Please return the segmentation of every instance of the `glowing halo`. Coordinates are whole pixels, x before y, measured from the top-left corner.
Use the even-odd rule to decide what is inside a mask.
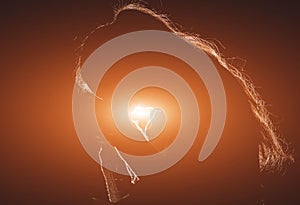
[[[147,51],[151,51],[163,53],[178,57],[191,66],[203,81],[207,89],[211,103],[211,123],[205,140],[199,156],[200,161],[204,160],[209,156],[216,146],[221,136],[224,127],[226,116],[226,100],[225,93],[221,78],[213,64],[205,53],[174,34],[169,32],[154,30],[145,30],[125,34],[117,37],[105,43],[93,52],[82,66],[81,74],[92,90],[96,90],[105,72],[112,66],[114,62],[131,54]],[[160,172],[170,167],[180,160],[186,153],[192,145],[197,135],[199,123],[199,114],[194,110],[198,110],[197,103],[189,86],[184,84],[184,80],[177,76],[177,79],[182,82],[178,88],[185,89],[183,97],[177,89],[173,90],[170,82],[167,90],[173,94],[178,101],[182,112],[182,124],[178,135],[173,143],[166,149],[158,153],[146,156],[137,156],[121,153],[124,158],[130,164],[137,174],[141,176],[153,174]],[[73,117],[77,134],[83,146],[90,156],[96,161],[100,163],[98,155],[100,145],[107,151],[102,153],[108,156],[110,162],[105,161],[101,162],[102,166],[110,170],[121,174],[128,175],[128,173],[124,167],[115,165],[120,161],[118,157],[115,157],[115,148],[109,143],[101,130],[98,126],[94,107],[95,101],[94,96],[81,92],[81,88],[75,85],[73,92]],[[163,84],[155,83],[146,81],[151,79],[147,73],[139,85],[140,86],[158,85],[164,87],[166,81],[159,80]],[[172,80],[176,78],[176,74],[162,68],[150,68],[153,73],[153,69],[161,74],[166,74],[163,79],[172,76]],[[190,125],[186,120],[187,116],[192,120],[192,126],[184,130],[184,124]],[[122,107],[124,113],[128,113],[128,103]],[[112,103],[114,116],[117,115],[115,108],[116,103]],[[117,94],[123,87],[120,85],[116,90]],[[192,105],[183,106],[188,100]],[[180,137],[183,130],[186,138]],[[144,68],[144,72],[149,72],[149,68]],[[142,89],[137,86],[135,90]],[[129,121],[127,115],[125,119]]]

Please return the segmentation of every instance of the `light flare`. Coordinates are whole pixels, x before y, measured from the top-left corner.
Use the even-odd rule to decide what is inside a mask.
[[[94,91],[91,90],[87,82],[83,79],[81,74],[82,60],[80,53],[82,53],[86,43],[90,37],[92,35],[102,28],[112,25],[117,19],[120,13],[124,11],[136,11],[151,16],[163,24],[167,29],[195,47],[204,51],[209,55],[215,58],[223,68],[229,72],[240,84],[248,97],[251,108],[255,116],[262,127],[262,139],[259,145],[259,163],[260,171],[280,171],[288,164],[294,162],[294,159],[284,139],[278,133],[270,117],[269,111],[267,110],[265,102],[257,91],[254,84],[247,74],[242,70],[233,65],[231,60],[235,60],[237,58],[225,58],[220,52],[216,44],[200,37],[201,35],[184,32],[177,28],[174,23],[170,20],[166,14],[161,14],[152,9],[149,9],[139,1],[136,3],[131,3],[119,6],[114,9],[114,15],[112,21],[104,24],[100,24],[85,36],[80,45],[76,50],[79,54],[76,59],[75,76],[75,84],[80,87],[83,92],[86,92],[94,96],[97,100],[102,100],[102,98],[96,95]],[[116,202],[121,199],[117,196],[118,190],[114,182],[114,177],[109,177],[110,170],[103,170],[101,154],[102,148],[99,151],[99,156],[102,173],[104,177],[110,202]],[[125,160],[120,154],[117,148],[115,146],[115,150],[120,158],[124,163],[133,183],[139,180],[138,176],[133,171]],[[145,131],[140,131],[144,136],[147,141],[150,141]],[[144,116],[144,112],[138,112],[136,116]],[[133,121],[134,125],[138,121]]]
[[[155,117],[156,113],[160,111],[161,110],[151,107],[146,107],[140,106],[138,105],[137,107],[136,105],[130,113],[130,119],[132,123],[137,130],[141,132],[141,133],[145,139],[145,140],[149,142],[150,141],[150,137],[147,135],[147,131],[152,121]]]
[[[240,84],[248,97],[251,108],[255,116],[262,127],[262,139],[259,145],[259,163],[260,171],[282,171],[286,165],[294,162],[294,159],[285,140],[280,135],[277,131],[270,117],[270,115],[265,102],[257,91],[253,82],[247,74],[242,70],[233,65],[231,62],[237,58],[225,58],[220,52],[216,44],[200,37],[200,35],[181,31],[168,17],[166,14],[161,14],[152,9],[149,9],[139,1],[136,3],[131,3],[119,6],[114,9],[114,13],[113,20],[105,24],[100,24],[87,35],[82,41],[78,49],[79,52],[82,52],[86,42],[94,33],[102,28],[113,24],[117,19],[120,13],[124,11],[136,11],[151,16],[163,24],[168,29],[182,39],[199,49],[203,50],[209,55],[215,58],[223,68],[229,72]],[[76,73],[76,82],[78,86],[82,88],[81,82],[87,83],[81,78],[77,78],[80,74],[81,66],[81,56],[79,55],[77,59]],[[96,97],[95,92],[91,91],[90,93]],[[82,81],[77,81],[77,79],[81,79]]]
[[[269,111],[267,110],[265,102],[257,91],[253,82],[247,74],[243,70],[238,68],[229,62],[236,58],[225,58],[220,52],[216,44],[200,37],[200,35],[181,31],[175,25],[165,14],[160,14],[154,10],[147,8],[142,3],[131,3],[115,9],[114,12],[114,19],[112,22],[116,21],[119,14],[124,11],[137,11],[153,17],[157,20],[162,23],[172,32],[194,46],[204,51],[209,55],[215,58],[223,68],[229,72],[234,78],[238,80],[249,100],[250,105],[255,117],[256,117],[263,129],[262,139],[259,145],[259,163],[260,171],[282,171],[289,164],[294,162],[294,159],[285,140],[280,135],[276,130],[274,124],[271,119]]]

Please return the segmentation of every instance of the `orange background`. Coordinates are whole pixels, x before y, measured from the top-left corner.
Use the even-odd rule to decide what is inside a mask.
[[[185,158],[170,169],[160,174],[142,178],[136,185],[131,185],[126,181],[120,184],[121,189],[130,192],[130,197],[119,204],[263,204],[297,204],[299,185],[299,136],[299,72],[299,6],[291,1],[287,3],[262,2],[234,3],[215,2],[162,0],[162,4],[158,1],[150,1],[149,6],[168,14],[186,30],[198,33],[205,38],[217,39],[226,46],[226,50],[222,50],[227,57],[237,56],[247,60],[246,71],[253,79],[264,99],[270,104],[269,108],[274,115],[273,117],[281,132],[295,148],[296,163],[292,165],[284,176],[277,174],[258,173],[257,145],[260,138],[260,128],[251,113],[246,97],[238,83],[225,71],[218,67],[221,76],[224,81],[228,105],[228,118],[222,139],[214,152],[207,161],[200,163],[196,160],[199,146],[194,146]],[[105,204],[107,200],[103,178],[98,165],[85,152],[76,135],[72,119],[72,91],[74,83],[75,49],[87,33],[97,25],[112,20],[112,6],[119,1],[83,1],[77,4],[72,1],[44,3],[31,1],[1,4],[1,96],[1,181],[0,204]],[[164,29],[161,24],[149,17],[133,12],[127,12],[120,15],[119,21],[113,26],[93,36],[83,55],[87,56],[102,43],[113,37],[126,32],[143,29]]]

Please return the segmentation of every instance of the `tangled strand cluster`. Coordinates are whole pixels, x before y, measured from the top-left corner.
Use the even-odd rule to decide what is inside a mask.
[[[217,62],[233,76],[240,84],[248,97],[251,108],[255,116],[259,122],[262,128],[262,139],[259,145],[259,163],[260,171],[282,171],[286,166],[294,161],[294,159],[289,149],[287,144],[279,134],[276,129],[270,117],[270,114],[266,107],[266,104],[257,91],[256,92],[255,86],[251,79],[245,74],[243,70],[239,69],[229,62],[229,59],[224,58],[215,43],[201,38],[198,34],[183,32],[169,19],[167,15],[158,13],[154,10],[148,8],[140,2],[131,3],[119,6],[114,9],[113,21],[98,26],[89,33],[83,40],[78,49],[81,53],[90,36],[101,28],[111,25],[116,21],[120,13],[127,11],[136,11],[151,16],[163,24],[170,31],[197,48],[202,50],[217,60]],[[76,75],[75,80],[78,86],[85,88],[86,91],[94,95],[96,93],[87,88],[88,84],[82,79],[80,72],[81,66],[81,56],[77,57]]]

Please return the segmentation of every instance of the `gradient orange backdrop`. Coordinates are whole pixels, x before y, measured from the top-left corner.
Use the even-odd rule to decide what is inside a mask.
[[[103,179],[99,167],[85,152],[76,135],[72,119],[72,92],[74,81],[75,49],[86,34],[97,25],[111,20],[113,1],[83,1],[77,4],[72,1],[44,3],[31,1],[9,3],[1,5],[1,106],[1,184],[0,204],[105,204],[107,200]],[[298,123],[300,97],[298,93],[299,81],[299,8],[296,3],[254,2],[235,3],[191,1],[167,1],[150,1],[149,6],[169,14],[171,19],[182,25],[185,30],[200,33],[202,37],[220,40],[227,49],[222,52],[228,57],[237,56],[247,60],[246,71],[253,79],[263,97],[267,102],[275,120],[280,127],[280,131],[295,148],[296,161],[299,157],[299,128]],[[170,169],[160,174],[142,178],[136,185],[131,185],[128,178],[121,178],[128,181],[120,183],[120,189],[130,192],[130,197],[119,204],[259,204],[264,201],[268,204],[297,204],[299,185],[299,167],[298,162],[291,166],[286,175],[272,174],[261,174],[258,170],[258,144],[260,137],[260,129],[250,110],[247,99],[238,83],[222,67],[217,67],[224,82],[228,105],[228,117],[223,135],[219,144],[207,161],[200,163],[196,159],[201,144],[194,146],[184,159]],[[149,17],[133,12],[122,13],[117,23],[92,36],[83,54],[86,57],[102,43],[115,36],[131,31],[143,29],[164,29],[163,25]]]

